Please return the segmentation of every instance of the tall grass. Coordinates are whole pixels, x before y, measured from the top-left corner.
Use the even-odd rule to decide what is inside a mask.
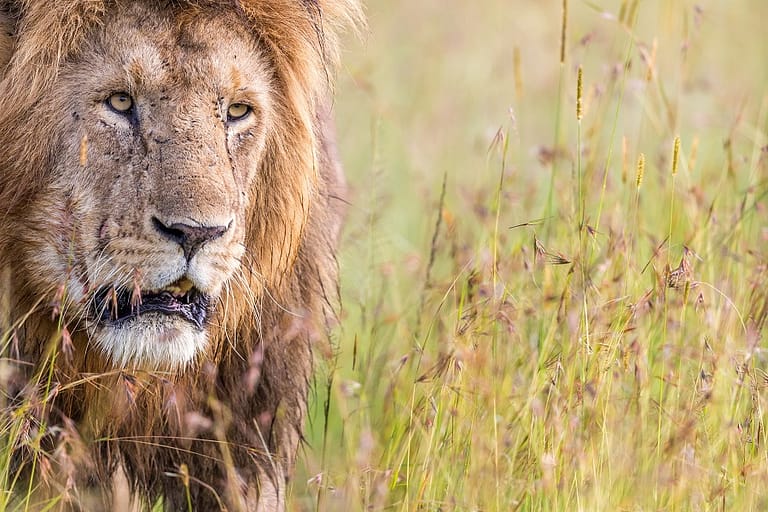
[[[768,510],[768,453],[764,431],[768,364],[763,338],[768,310],[766,236],[766,56],[757,21],[768,13],[768,6],[755,0],[729,5],[714,1],[514,2],[392,2],[369,1],[371,34],[361,50],[350,56],[337,91],[341,147],[354,190],[341,261],[344,306],[335,359],[319,374],[303,457],[293,488],[292,507],[298,510]]]

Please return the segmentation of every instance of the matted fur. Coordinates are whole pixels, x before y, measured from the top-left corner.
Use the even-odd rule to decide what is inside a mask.
[[[32,500],[62,496],[58,509],[111,510],[113,479],[125,475],[136,506],[147,507],[162,496],[167,510],[186,510],[190,501],[194,510],[283,510],[286,486],[302,431],[312,364],[312,342],[323,338],[336,289],[335,250],[342,207],[339,197],[344,185],[335,150],[328,109],[331,77],[337,60],[339,29],[361,22],[358,0],[170,0],[166,1],[18,0],[0,2],[0,325],[5,357],[18,363],[2,363],[5,419],[12,414],[25,433],[6,434],[16,446],[14,461],[24,491],[30,478],[39,489]],[[77,274],[89,233],[77,212],[87,211],[88,197],[68,195],[60,155],[78,145],[82,169],[100,169],[112,165],[92,148],[99,143],[78,135],[79,112],[69,109],[65,86],[78,78],[66,75],[94,44],[91,39],[115,16],[133,10],[153,19],[155,13],[180,45],[195,45],[179,36],[206,25],[218,31],[198,37],[226,42],[229,33],[253,44],[267,73],[261,88],[266,96],[263,133],[263,143],[253,151],[255,167],[239,210],[245,220],[234,276],[225,283],[202,351],[189,365],[159,371],[119,365],[94,346],[81,316],[71,317],[75,292],[59,275]],[[197,193],[204,204],[206,191],[182,183],[179,190]],[[176,132],[148,144],[177,144]],[[76,284],[84,298],[92,294],[94,283]],[[190,131],[178,144],[203,144]],[[182,76],[173,92],[182,97],[186,85]],[[115,209],[136,207],[128,196]],[[96,176],[91,195],[101,194]],[[211,170],[188,170],[195,178]]]

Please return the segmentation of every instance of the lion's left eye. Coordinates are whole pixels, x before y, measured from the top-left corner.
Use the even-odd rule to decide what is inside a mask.
[[[110,108],[117,112],[122,114],[126,114],[130,112],[133,107],[133,100],[131,96],[127,93],[123,92],[118,92],[108,97],[106,101]]]
[[[253,111],[249,105],[242,103],[234,103],[229,105],[227,115],[229,121],[238,121],[244,119]]]

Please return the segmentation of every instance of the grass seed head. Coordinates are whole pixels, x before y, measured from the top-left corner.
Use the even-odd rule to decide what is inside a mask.
[[[576,114],[577,120],[581,120],[583,116],[583,69],[580,65],[578,69],[577,80],[577,91]]]
[[[70,362],[72,359],[74,351],[74,345],[72,341],[71,335],[66,325],[61,326],[61,352],[65,358],[67,362]]]
[[[680,136],[676,136],[674,142],[673,156],[672,165],[672,174],[673,176],[677,174],[678,168],[679,157],[681,141],[680,143]]]
[[[87,164],[88,156],[87,158],[88,148],[88,139],[87,134],[84,134],[81,140],[80,147],[80,166],[84,168]]]
[[[658,39],[654,38],[651,50],[647,57],[647,68],[646,81],[651,82],[654,77],[655,69],[658,47]]]
[[[622,140],[622,170],[621,179],[623,185],[627,182],[628,172],[628,144],[627,137],[623,135]]]
[[[642,153],[640,153],[637,164],[636,173],[636,186],[638,189],[641,187],[643,179],[645,167],[645,155]]]

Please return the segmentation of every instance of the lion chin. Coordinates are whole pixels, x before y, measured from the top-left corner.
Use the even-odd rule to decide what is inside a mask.
[[[162,313],[146,313],[134,318],[115,325],[98,325],[90,328],[92,341],[110,361],[114,367],[158,371],[164,370],[173,372],[185,369],[207,345],[207,331],[197,329],[184,319]]]

